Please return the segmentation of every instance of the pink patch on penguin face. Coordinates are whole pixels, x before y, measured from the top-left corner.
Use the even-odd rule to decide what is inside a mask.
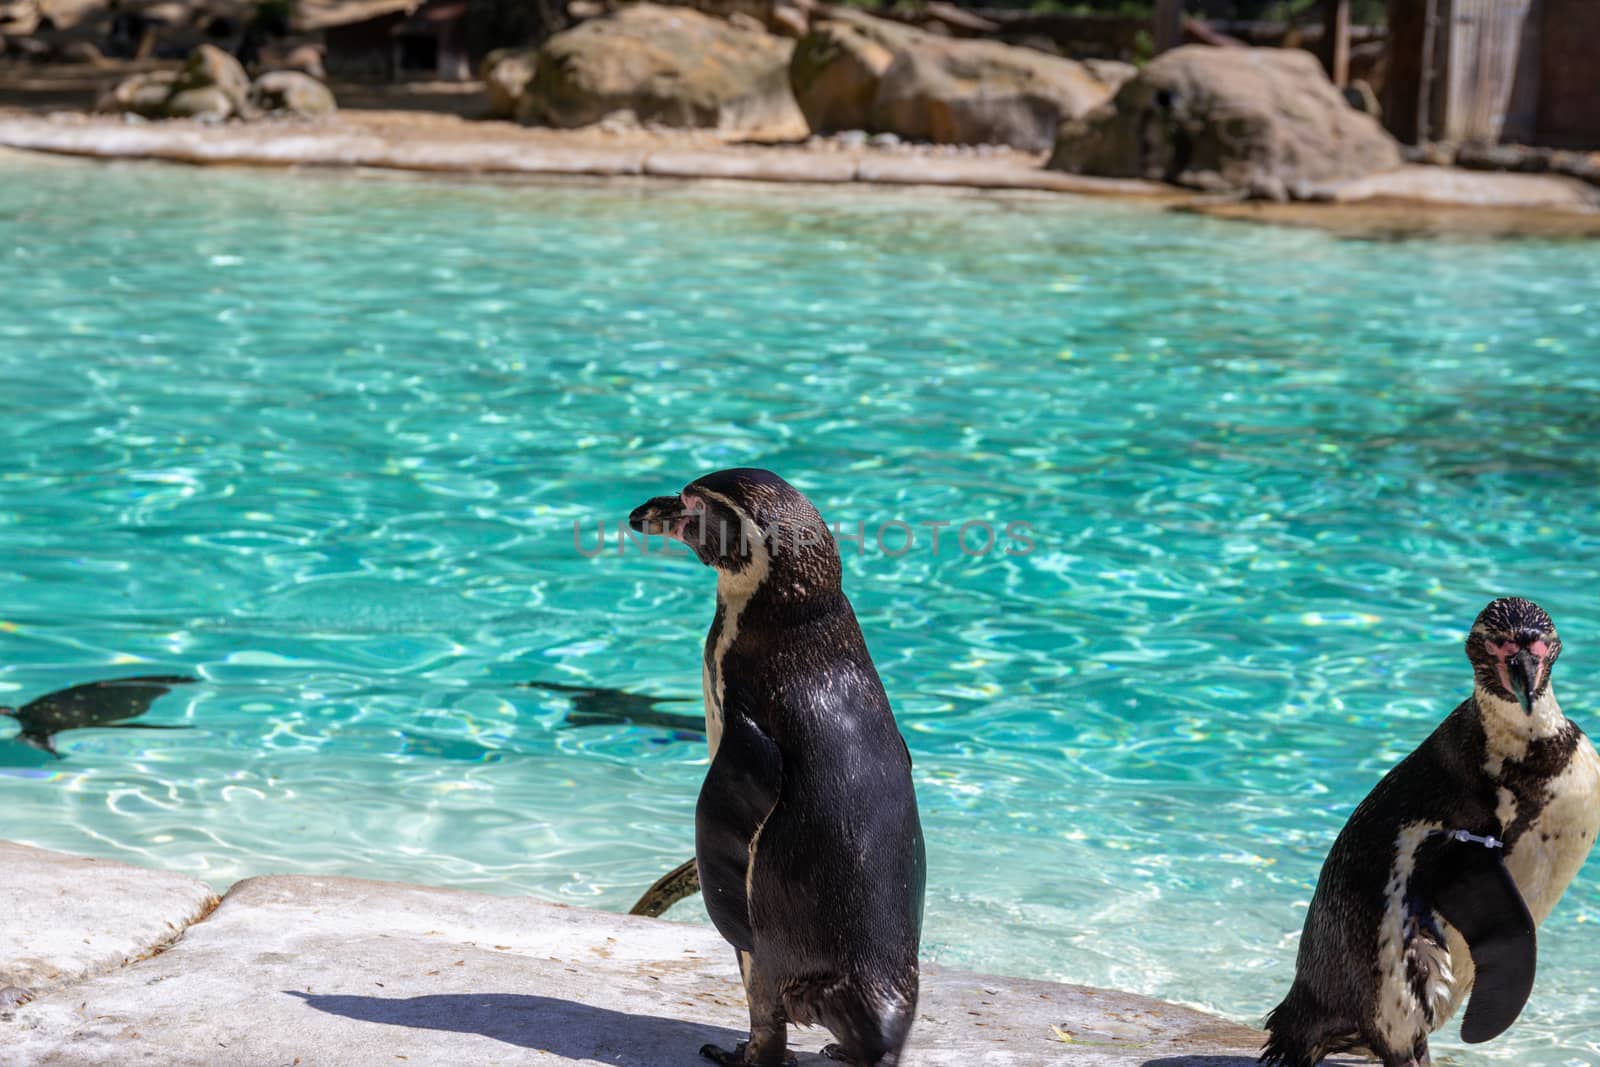
[[[687,532],[691,524],[697,521],[703,522],[703,517],[706,510],[706,504],[704,499],[692,493],[685,492],[680,495],[686,513],[677,523],[671,534],[674,538],[687,543]]]

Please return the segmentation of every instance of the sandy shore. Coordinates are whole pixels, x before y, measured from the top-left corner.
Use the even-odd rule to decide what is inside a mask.
[[[624,1067],[704,1067],[696,1051],[707,1041],[729,1046],[744,1036],[748,1019],[732,953],[710,926],[642,918],[509,897],[346,878],[279,876],[246,879],[217,899],[209,886],[186,876],[0,842],[8,907],[0,915],[0,987],[29,988],[36,998],[0,1012],[0,1043],[7,1066],[161,1064],[165,1067],[288,1064],[361,1067],[382,1063],[553,1065],[597,1062]],[[927,964],[906,1067],[1054,1067],[1066,1058],[1083,1067],[1252,1067],[1261,1033],[1191,1009],[1125,993],[965,972]],[[790,1039],[802,1067],[822,1067],[823,1031],[794,1029]]]

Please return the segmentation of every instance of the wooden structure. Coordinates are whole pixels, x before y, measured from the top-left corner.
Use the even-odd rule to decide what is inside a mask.
[[[1594,58],[1594,43],[1600,34],[1600,3],[1595,0],[1389,0],[1390,54],[1383,115],[1392,133],[1405,142],[1491,143],[1510,142],[1581,148],[1600,148],[1600,63]]]
[[[1350,0],[1324,0],[1324,17],[1321,56],[1325,69],[1334,85],[1341,88],[1345,87],[1349,81],[1350,51]]]
[[[1182,0],[1156,0],[1154,12],[1153,41],[1153,51],[1158,54],[1176,47],[1181,43],[1184,18]]]
[[[471,65],[466,48],[465,21],[467,6],[465,0],[323,0],[301,3],[296,10],[295,29],[300,32],[322,31],[326,53],[324,62],[329,74],[336,77],[399,79],[403,77],[425,75],[452,82],[471,78]]]

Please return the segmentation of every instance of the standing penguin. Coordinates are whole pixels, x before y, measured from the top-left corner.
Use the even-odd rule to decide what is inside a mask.
[[[924,849],[911,774],[911,759],[841,583],[840,555],[822,517],[804,496],[768,470],[736,469],[705,475],[676,495],[654,498],[633,511],[629,523],[636,530],[681,541],[718,574],[716,608],[704,652],[702,675],[711,763],[696,806],[696,860],[709,917],[737,952],[751,1016],[751,1038],[731,1051],[707,1045],[700,1053],[719,1064],[776,1067],[786,1060],[787,1024],[824,1025],[839,1041],[824,1052],[860,1067],[896,1065],[914,1017],[918,991],[918,955],[925,879]]]
[[[1265,1022],[1270,1035],[1261,1058],[1263,1064],[1309,1067],[1331,1054],[1364,1046],[1388,1067],[1418,1067],[1429,1062],[1428,1039],[1471,993],[1460,1033],[1469,1044],[1490,1040],[1512,1025],[1531,991],[1536,959],[1535,926],[1546,918],[1585,860],[1600,829],[1600,757],[1578,727],[1564,716],[1550,687],[1551,669],[1562,647],[1550,617],[1531,601],[1507,597],[1490,603],[1477,618],[1465,644],[1475,679],[1474,691],[1419,747],[1390,771],[1356,809],[1327,857],[1305,922],[1293,986]]]

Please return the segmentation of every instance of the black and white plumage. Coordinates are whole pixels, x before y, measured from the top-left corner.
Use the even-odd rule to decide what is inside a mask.
[[[909,755],[842,585],[838,547],[817,511],[804,496],[770,471],[737,469],[706,475],[675,496],[657,497],[632,512],[632,528],[681,540],[718,573],[716,611],[704,650],[702,674],[711,762],[696,808],[696,860],[706,907],[716,927],[737,951],[751,1012],[750,1040],[731,1051],[707,1046],[700,1051],[718,1063],[772,1066],[785,1062],[788,1024],[821,1024],[839,1041],[829,1053],[861,1067],[897,1064],[916,1009],[925,861]]]
[[[1530,600],[1506,598],[1491,602],[1477,618],[1465,645],[1475,678],[1474,692],[1421,745],[1388,773],[1351,815],[1325,862],[1301,936],[1295,980],[1286,998],[1268,1015],[1263,1064],[1308,1067],[1334,1053],[1363,1047],[1389,1067],[1416,1067],[1429,1062],[1428,1040],[1470,995],[1460,1032],[1467,1042],[1489,1041],[1514,1023],[1532,988],[1536,956],[1536,926],[1546,918],[1586,858],[1600,829],[1600,757],[1579,728],[1562,714],[1550,685],[1551,669],[1562,647],[1549,616]]]
[[[85,683],[43,695],[17,708],[0,707],[0,714],[14,719],[22,728],[15,738],[60,758],[54,742],[56,733],[71,729],[98,728],[185,729],[183,724],[160,724],[129,721],[145,714],[156,699],[169,692],[173,686],[193,683],[196,679],[185,676],[144,676]]]

